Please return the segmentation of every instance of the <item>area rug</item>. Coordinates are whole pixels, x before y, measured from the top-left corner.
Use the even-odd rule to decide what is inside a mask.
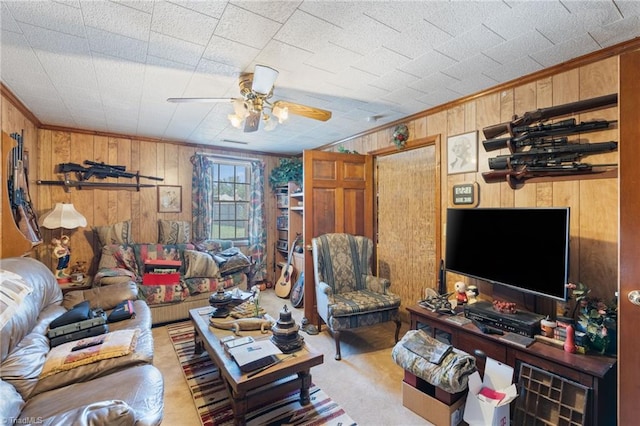
[[[191,392],[193,401],[200,416],[203,426],[220,426],[233,425],[233,413],[226,389],[219,375],[219,371],[205,351],[200,355],[194,355],[193,327],[190,321],[168,325],[167,330],[182,368],[183,373]],[[277,401],[249,412],[246,417],[247,425],[327,425],[346,426],[357,425],[343,409],[314,384],[310,389],[311,403],[303,407],[299,402],[299,393],[295,392]]]

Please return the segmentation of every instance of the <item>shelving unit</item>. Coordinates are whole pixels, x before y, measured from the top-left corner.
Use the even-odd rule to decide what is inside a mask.
[[[275,261],[277,266],[276,274],[280,275],[280,268],[287,263],[289,253],[298,235],[303,233],[303,193],[298,185],[290,182],[287,186],[283,186],[276,188],[276,206],[277,210],[276,223],[277,236]],[[303,260],[303,254],[298,253],[294,253],[293,265],[297,275],[302,272],[304,264]]]
[[[519,384],[521,389],[520,396],[516,401],[514,413],[514,424],[536,424],[554,426],[558,425],[575,426],[584,425],[586,421],[586,413],[589,389],[586,387],[562,377],[532,366],[526,363],[521,363]]]

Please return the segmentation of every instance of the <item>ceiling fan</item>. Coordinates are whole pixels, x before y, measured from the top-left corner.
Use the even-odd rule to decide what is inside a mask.
[[[272,68],[257,64],[253,73],[242,73],[239,78],[239,85],[241,98],[167,98],[168,102],[180,103],[185,102],[200,102],[204,103],[217,102],[232,102],[234,107],[234,113],[227,116],[235,128],[244,128],[244,132],[254,132],[258,130],[261,119],[264,123],[264,130],[272,130],[279,123],[283,123],[288,117],[288,113],[326,122],[331,118],[332,113],[326,110],[281,100],[272,102],[268,100],[273,96],[274,83],[280,73]]]

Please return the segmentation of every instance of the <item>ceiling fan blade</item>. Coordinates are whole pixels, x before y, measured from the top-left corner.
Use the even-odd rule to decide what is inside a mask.
[[[247,117],[246,116],[245,121],[244,132],[254,132],[258,130],[261,114],[259,111],[251,111]]]
[[[253,77],[252,87],[252,91],[262,95],[268,95],[271,91],[276,80],[279,74],[277,70],[266,66],[260,65],[256,65]]]
[[[173,103],[186,103],[190,102],[199,103],[210,103],[227,102],[231,102],[235,100],[235,98],[168,98],[167,101]]]
[[[322,121],[326,121],[330,119],[332,115],[330,111],[295,103],[280,100],[273,103],[273,107],[287,108],[289,113],[302,116],[313,119]]]

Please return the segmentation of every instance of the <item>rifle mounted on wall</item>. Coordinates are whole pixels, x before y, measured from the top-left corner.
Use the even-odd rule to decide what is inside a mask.
[[[160,181],[165,180],[160,177],[142,175],[137,172],[136,173],[126,172],[126,166],[112,165],[85,160],[84,163],[90,167],[85,167],[76,163],[60,163],[57,168],[57,173],[75,173],[79,181],[86,181],[94,176],[99,179],[104,179],[109,177],[116,178],[124,177],[125,178],[136,178],[137,182],[141,178]]]
[[[512,121],[490,126],[483,128],[483,132],[486,139],[492,139],[508,132],[511,136],[515,136],[514,128],[521,126],[527,126],[537,122],[541,122],[553,118],[613,106],[618,103],[618,94],[611,94],[603,96],[584,100],[551,107],[543,108],[527,112],[520,116],[514,116]]]
[[[69,173],[64,173],[64,180],[37,180],[37,184],[42,185],[63,186],[66,192],[70,192],[70,188],[76,188],[80,190],[85,189],[125,189],[138,191],[142,188],[147,187],[155,187],[155,185],[149,184],[140,184],[138,180],[136,183],[98,182],[74,180],[70,179]]]
[[[596,120],[586,122],[576,123],[575,119],[572,118],[551,124],[541,124],[530,126],[521,126],[513,128],[513,133],[517,135],[512,137],[488,139],[482,142],[484,147],[487,152],[508,147],[512,153],[521,148],[527,146],[534,146],[545,145],[549,140],[544,138],[559,136],[564,136],[573,134],[590,132],[610,128],[608,127],[616,121]]]
[[[511,169],[501,170],[481,173],[486,183],[490,183],[507,182],[512,189],[517,189],[523,186],[526,180],[538,177],[553,177],[594,174],[600,174],[614,170],[617,164],[600,164],[575,163],[569,164],[545,167],[535,167],[523,166],[517,170]]]
[[[589,155],[613,151],[617,149],[617,142],[611,141],[609,142],[574,144],[569,144],[547,148],[538,148],[506,155],[502,155],[488,159],[489,169],[498,170],[513,169],[520,166],[539,167],[544,167],[544,165],[553,166],[565,163],[573,163],[583,157]]]

